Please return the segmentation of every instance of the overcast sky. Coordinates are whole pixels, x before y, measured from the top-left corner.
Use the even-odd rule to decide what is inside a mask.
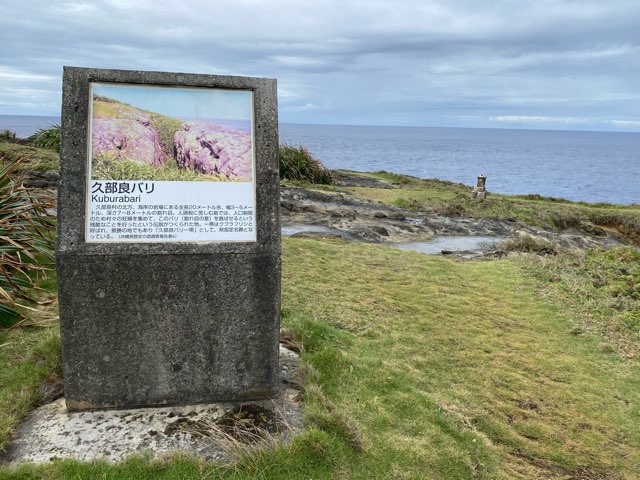
[[[0,0],[0,114],[59,115],[62,65],[258,76],[278,78],[280,122],[305,123],[536,128],[640,131],[640,0],[474,0],[338,1],[182,0],[178,1],[116,0],[77,1]]]

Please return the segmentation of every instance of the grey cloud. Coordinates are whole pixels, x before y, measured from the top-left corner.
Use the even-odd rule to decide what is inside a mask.
[[[12,46],[0,52],[0,113],[55,113],[59,107],[61,65],[65,64],[117,68],[127,68],[270,76],[279,78],[282,121],[349,123],[401,123],[491,126],[490,117],[592,118],[596,127],[638,129],[639,105],[637,90],[640,48],[636,22],[640,15],[640,4],[634,1],[422,1],[333,1],[300,3],[292,1],[164,2],[112,0],[47,2],[26,0],[3,5],[0,20],[0,43]]]

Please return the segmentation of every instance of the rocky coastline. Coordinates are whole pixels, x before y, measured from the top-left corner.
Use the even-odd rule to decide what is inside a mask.
[[[331,236],[371,243],[383,243],[395,245],[412,242],[428,242],[435,238],[452,237],[491,237],[500,240],[516,239],[526,237],[546,242],[560,249],[577,249],[610,248],[624,243],[618,238],[596,227],[592,234],[573,229],[554,231],[532,226],[512,218],[474,218],[462,216],[439,214],[405,209],[378,202],[360,199],[345,193],[281,185],[281,211],[283,227],[298,226],[300,231],[292,236]],[[339,185],[347,187],[386,188],[399,188],[383,180],[358,175],[352,172],[334,171],[333,175]],[[508,254],[497,243],[468,251],[460,250],[453,252],[445,247],[439,253],[470,258],[485,256],[500,256]],[[306,231],[299,226],[311,226]]]

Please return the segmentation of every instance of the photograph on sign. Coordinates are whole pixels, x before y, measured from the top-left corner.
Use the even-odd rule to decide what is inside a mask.
[[[255,241],[255,165],[252,91],[209,88],[169,87],[123,84],[91,83],[86,242],[248,241]]]

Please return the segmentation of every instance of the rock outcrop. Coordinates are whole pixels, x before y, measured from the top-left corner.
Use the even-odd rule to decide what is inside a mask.
[[[250,133],[206,122],[186,122],[180,131],[176,132],[174,136],[174,154],[177,164],[181,168],[190,168],[198,172],[209,174],[220,174],[232,179],[239,179],[250,180],[252,175],[251,138]]]
[[[25,172],[24,186],[31,188],[57,188],[59,180],[59,175],[58,171],[52,170],[46,172],[30,170]]]
[[[499,240],[527,236],[537,240],[551,242],[561,248],[574,249],[610,248],[620,244],[617,238],[575,230],[551,231],[525,224],[515,219],[483,218],[474,218],[408,210],[377,202],[360,199],[345,193],[309,189],[291,186],[281,186],[281,211],[283,227],[309,225],[317,229],[325,227],[333,235],[337,234],[347,239],[375,243],[391,243],[424,242],[436,237],[493,237]],[[356,185],[358,180],[354,178],[349,180]],[[385,184],[378,188],[388,188]]]
[[[141,114],[140,116],[115,117],[94,117],[92,127],[92,144],[94,156],[104,153],[109,154],[117,158],[124,158],[158,167],[164,164],[165,156],[162,150],[158,133],[151,125],[149,118]]]

